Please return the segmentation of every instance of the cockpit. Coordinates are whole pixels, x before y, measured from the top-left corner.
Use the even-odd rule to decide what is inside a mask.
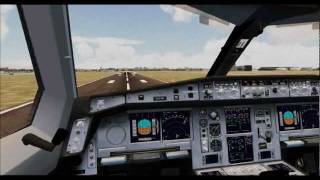
[[[158,60],[160,65],[163,58],[174,58],[167,61],[180,60],[179,54],[149,54],[139,57],[130,45],[140,45],[139,41],[112,38],[84,37],[87,29],[72,32],[76,28],[92,25],[81,12],[94,13],[91,17],[98,17],[104,11],[111,14],[116,7],[89,7],[73,5],[18,5],[17,10],[29,51],[36,80],[39,88],[32,106],[29,104],[1,112],[1,175],[45,174],[100,175],[190,175],[205,176],[272,175],[319,175],[319,54],[314,56],[316,67],[312,70],[296,70],[286,71],[264,66],[270,62],[255,60],[260,63],[260,70],[252,70],[252,67],[236,66],[236,62],[245,61],[250,53],[273,59],[273,54],[261,54],[254,50],[255,46],[265,50],[272,45],[255,43],[253,39],[268,31],[267,27],[306,23],[313,27],[319,26],[318,20],[319,6],[286,6],[247,5],[241,6],[219,5],[187,5],[163,6],[157,8],[172,16],[176,22],[187,17],[178,14],[182,12],[193,14],[203,24],[194,26],[209,27],[212,23],[232,24],[229,33],[219,47],[214,61],[206,65],[207,69],[201,71],[202,75],[175,81],[170,80],[175,72],[180,77],[195,73],[191,66],[198,68],[197,62],[192,60],[189,68],[170,70],[160,67],[152,72],[128,66],[136,60],[140,67],[154,65]],[[103,72],[108,66],[109,60],[115,67],[108,69],[111,73],[87,82],[77,87],[79,68],[83,74],[95,68],[94,73]],[[19,108],[29,108],[29,123],[14,128],[9,122],[10,117],[19,119]],[[119,8],[124,12],[129,9],[151,11],[157,16],[158,12],[149,7],[139,7],[131,5]],[[116,32],[113,25],[123,28],[121,22],[111,22],[106,18],[103,25],[110,29],[110,34]],[[127,59],[124,63],[128,68],[118,67],[116,53]],[[107,66],[90,68],[92,64],[98,62],[100,57]],[[201,62],[201,58],[207,58],[199,55],[192,59]],[[142,35],[143,22],[137,22]],[[216,46],[208,43],[204,51]],[[155,31],[153,37],[162,40]],[[138,62],[142,58],[154,60]],[[286,56],[286,60],[275,60],[291,63]],[[298,63],[303,64],[306,59],[300,59]],[[172,25],[180,33],[178,25]],[[131,14],[133,19],[141,16]],[[133,36],[140,37],[139,31]],[[318,28],[315,32],[318,41]],[[149,24],[144,20],[146,29]],[[156,47],[164,51],[165,47]],[[303,52],[291,52],[298,54]],[[169,50],[171,45],[167,44]]]

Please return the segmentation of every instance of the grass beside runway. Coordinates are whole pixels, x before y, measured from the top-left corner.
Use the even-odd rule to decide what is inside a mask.
[[[2,74],[0,76],[0,111],[31,101],[34,99],[38,86],[34,74],[32,73],[16,73],[12,75],[8,75]],[[108,72],[76,72],[77,82],[78,86],[88,83],[101,78],[109,76],[116,72]]]
[[[80,86],[86,84],[95,80],[101,79],[102,78],[107,77],[116,73],[117,72],[109,71],[107,72],[78,72],[76,73],[77,81],[77,86]]]

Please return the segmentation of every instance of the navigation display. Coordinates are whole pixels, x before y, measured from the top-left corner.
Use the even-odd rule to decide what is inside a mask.
[[[302,128],[304,129],[319,128],[319,105],[317,104],[313,104],[311,105],[302,105],[301,108]]]
[[[187,111],[173,111],[169,112],[163,112],[161,119],[162,119],[162,136],[164,140],[184,139],[189,138],[190,138],[190,131],[189,112]]]

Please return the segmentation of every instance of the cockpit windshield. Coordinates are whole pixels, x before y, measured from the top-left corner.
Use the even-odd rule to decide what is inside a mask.
[[[204,77],[214,62],[235,26],[231,23],[226,24],[213,20],[206,24],[202,23],[199,15],[176,6],[168,5],[103,5],[99,6],[69,5],[69,11],[73,45],[77,75],[78,86],[106,75],[111,75],[118,71],[133,71],[166,82],[171,82]],[[279,27],[274,26],[266,27],[263,34],[254,39],[238,60],[228,75],[249,74],[315,74],[319,65],[319,41],[319,35],[317,30],[313,30],[311,24],[297,26]]]
[[[158,79],[162,81],[173,82],[205,76],[227,39],[234,26],[233,24],[226,25],[213,21],[210,26],[199,23],[199,15],[190,12],[170,5],[108,5],[100,6],[69,5],[70,21],[75,60],[75,66],[78,71],[91,70],[100,70],[108,73],[116,71],[129,70]]]

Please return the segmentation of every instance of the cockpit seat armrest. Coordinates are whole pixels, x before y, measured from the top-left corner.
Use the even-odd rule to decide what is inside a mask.
[[[29,133],[23,136],[22,141],[24,145],[31,145],[37,147],[46,151],[52,152],[56,145],[59,145],[68,135],[68,131],[64,129],[60,128],[59,128],[55,134],[51,142],[49,142],[36,135]]]

